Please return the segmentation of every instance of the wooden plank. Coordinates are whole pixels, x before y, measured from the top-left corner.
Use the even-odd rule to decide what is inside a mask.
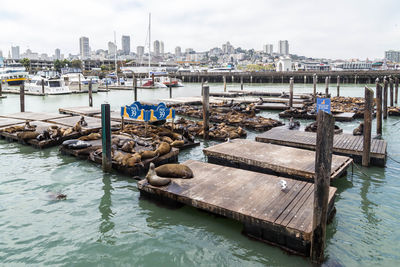
[[[288,108],[288,106],[284,103],[264,103],[262,104],[258,104],[255,106],[257,109],[264,110],[287,110]],[[293,104],[294,109],[295,108],[302,109],[304,106],[304,104],[300,104],[296,103],[297,104]]]
[[[95,131],[101,129],[101,119],[92,117],[84,116],[83,116],[87,124],[87,126],[83,126],[82,129],[87,132],[88,131]],[[58,119],[54,119],[48,120],[51,122],[56,123],[70,127],[73,127],[81,118],[81,116],[69,116],[71,117],[67,117]],[[111,127],[115,127],[119,125],[117,122],[111,122]]]
[[[70,117],[70,115],[61,114],[53,113],[32,112],[31,112],[20,112],[16,113],[3,115],[0,115],[0,117],[7,118],[11,118],[24,120],[33,121],[46,121],[52,119],[56,119],[61,118]]]
[[[25,122],[24,120],[9,118],[4,118],[0,117],[0,127],[10,126],[13,125],[20,124]]]
[[[63,108],[59,108],[59,113],[63,114],[76,115],[92,116],[96,114],[100,114],[101,112],[100,108],[96,107],[83,106],[80,106],[76,107],[71,107]]]

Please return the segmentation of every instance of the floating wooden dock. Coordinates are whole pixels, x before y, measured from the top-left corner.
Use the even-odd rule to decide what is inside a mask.
[[[264,103],[262,104],[258,104],[255,106],[257,109],[264,110],[286,110],[289,108],[287,104],[285,103]],[[304,104],[293,104],[293,108],[298,108],[300,109],[304,107]]]
[[[87,126],[82,126],[83,133],[88,134],[86,133],[95,132],[101,129],[101,119],[87,116],[83,116],[87,124]],[[72,127],[80,120],[81,116],[70,116],[63,118],[53,119],[47,120],[50,122],[60,124],[65,126]],[[111,127],[116,127],[120,124],[119,123],[111,121]]]
[[[303,148],[313,150],[315,150],[316,144],[316,133],[291,130],[281,127],[276,127],[255,137],[256,141],[281,145],[299,148]],[[338,134],[334,135],[333,148],[333,153],[352,157],[355,162],[361,162],[363,150],[363,136],[354,136],[351,134]],[[383,140],[375,139],[371,139],[371,164],[384,167],[386,162],[387,142]]]
[[[0,127],[2,127],[14,125],[25,123],[25,121],[24,120],[16,119],[12,118],[0,117]]]
[[[59,109],[59,113],[61,114],[65,114],[77,116],[78,115],[89,116],[93,116],[101,113],[101,109],[87,106],[81,106],[79,107],[60,108]]]
[[[183,163],[192,169],[195,178],[189,179],[172,179],[171,184],[161,187],[151,186],[146,180],[138,181],[138,188],[143,196],[163,201],[164,203],[173,202],[181,203],[242,222],[244,226],[245,233],[253,237],[275,245],[287,250],[303,255],[308,256],[310,252],[310,243],[312,231],[314,184],[286,178],[277,177],[270,175],[190,160]],[[329,215],[334,214],[334,203],[336,188],[330,186],[329,193]],[[288,188],[282,191],[279,184],[279,180],[285,180]]]
[[[306,113],[299,113],[293,114],[282,112],[278,114],[280,118],[290,118],[292,117],[296,119],[305,119],[316,120],[317,115],[316,114]],[[335,119],[335,121],[345,122],[347,121],[351,121],[355,119],[356,114],[352,112],[344,112],[342,113],[333,113],[333,115]]]
[[[230,90],[227,92],[232,93],[239,93],[243,95],[255,96],[259,96],[278,97],[282,95],[282,92],[274,92],[259,91],[255,91],[237,90]],[[301,94],[293,94],[294,98],[312,99],[312,95],[310,94],[305,93]],[[283,92],[285,95],[289,96],[289,92]]]
[[[53,113],[33,112],[21,112],[17,113],[3,115],[0,115],[0,117],[6,118],[10,118],[31,121],[45,121],[53,119],[63,118],[70,117],[70,115],[61,114]]]
[[[307,150],[277,145],[258,142],[250,140],[232,140],[234,141],[222,143],[202,150],[208,159],[208,162],[258,172],[293,178],[310,182],[314,182],[315,174],[315,152]],[[351,158],[343,156],[334,155],[332,158],[331,181],[340,177],[344,174],[352,162]]]

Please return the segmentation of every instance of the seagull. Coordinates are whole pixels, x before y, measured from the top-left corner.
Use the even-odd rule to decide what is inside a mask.
[[[287,187],[287,182],[284,180],[280,180],[278,184],[279,185],[280,185],[282,191],[284,191]]]

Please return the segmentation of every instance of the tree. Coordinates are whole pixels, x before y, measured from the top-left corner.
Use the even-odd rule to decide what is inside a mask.
[[[82,69],[82,61],[80,60],[72,60],[71,63],[70,62],[72,68],[77,68]]]
[[[25,68],[26,70],[30,71],[30,63],[31,65],[30,59],[26,58],[23,58],[20,62]]]
[[[54,61],[54,69],[58,72],[62,71],[61,70],[64,66],[63,67],[63,62],[57,59],[57,60]]]

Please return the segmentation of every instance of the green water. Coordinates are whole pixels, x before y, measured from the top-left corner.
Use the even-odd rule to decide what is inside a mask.
[[[241,234],[241,224],[231,220],[214,216],[189,207],[170,209],[140,198],[135,180],[117,173],[103,174],[100,167],[92,163],[61,155],[56,148],[41,150],[0,140],[0,266],[26,265],[87,266],[93,265],[112,266],[130,265],[139,266],[196,266],[200,265],[227,266],[310,266],[308,259],[288,254],[277,248],[249,239]],[[336,200],[337,215],[329,226],[326,252],[328,265],[340,264],[348,266],[398,266],[400,262],[400,211],[400,185],[399,178],[400,164],[389,158],[386,168],[363,168],[364,175],[356,168],[345,177],[333,183],[338,189]],[[87,95],[42,96],[26,96],[26,111],[38,111],[57,112],[59,107],[88,105]],[[399,118],[389,118],[384,124],[384,137],[388,142],[388,154],[400,162],[400,143],[398,137],[400,124],[393,125]],[[108,101],[114,110],[133,101],[133,92],[115,91],[94,94],[95,106]],[[8,95],[7,99],[0,99],[0,115],[19,111],[19,95]],[[201,149],[216,142],[202,143],[201,146],[179,153],[180,162],[190,159],[205,160]],[[138,96],[141,101],[169,97],[168,89],[139,90]],[[187,84],[182,88],[174,88],[173,96],[186,96],[199,95],[200,84]],[[250,90],[266,90],[280,92],[287,89],[287,85],[258,84],[244,87]],[[341,94],[349,96],[363,96],[363,86],[346,85],[341,87]],[[53,201],[50,192],[61,192],[68,195],[68,201]],[[351,131],[359,123],[337,123],[346,131]],[[311,92],[311,86],[295,85],[295,92]],[[223,91],[222,85],[211,84],[211,91]],[[278,118],[277,112],[262,112],[266,117]],[[228,89],[239,89],[239,84],[229,85]],[[247,138],[254,139],[256,133],[250,132]],[[325,90],[321,84],[319,91]]]

